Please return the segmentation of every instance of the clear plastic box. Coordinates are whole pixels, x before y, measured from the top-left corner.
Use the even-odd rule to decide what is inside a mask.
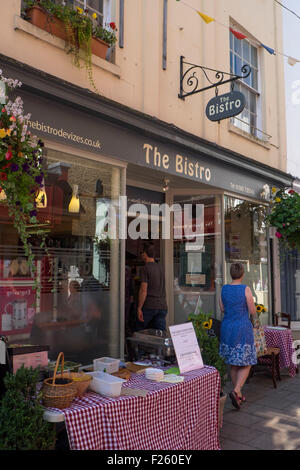
[[[104,371],[110,374],[117,372],[118,372],[120,363],[120,361],[121,360],[112,358],[106,357],[101,357],[103,358],[94,359],[93,362],[93,367],[94,371]]]
[[[104,396],[113,398],[121,395],[122,384],[127,381],[125,380],[100,371],[89,373],[93,378],[90,383],[89,388],[93,391],[98,393]]]

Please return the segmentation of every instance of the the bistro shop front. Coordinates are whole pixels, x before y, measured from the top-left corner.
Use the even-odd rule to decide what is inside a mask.
[[[268,307],[267,321],[271,321],[272,261],[263,215],[268,186],[289,186],[292,180],[290,176],[197,138],[172,126],[41,73],[2,56],[0,66],[5,76],[19,79],[24,83],[20,91],[26,112],[32,113],[28,125],[32,132],[42,138],[45,144],[44,160],[47,174],[44,199],[39,210],[40,225],[47,233],[48,255],[36,245],[36,260],[42,292],[36,297],[31,276],[18,239],[4,206],[0,206],[0,239],[1,261],[0,267],[1,311],[0,334],[7,336],[12,343],[46,344],[50,346],[49,358],[56,359],[58,351],[63,350],[67,359],[86,364],[100,356],[123,357],[125,338],[125,273],[128,268],[135,282],[136,294],[141,263],[139,256],[143,239],[147,239],[148,233],[143,232],[139,240],[122,236],[135,216],[133,204],[142,203],[148,208],[153,204],[167,204],[175,207],[178,213],[187,204],[192,205],[191,230],[195,229],[195,217],[197,206],[201,207],[199,244],[192,238],[173,236],[184,220],[174,216],[169,237],[163,236],[164,215],[152,216],[150,210],[144,217],[149,228],[156,217],[158,230],[154,238],[157,250],[156,255],[164,265],[166,276],[169,324],[185,322],[188,315],[199,308],[220,318],[218,303],[221,286],[228,281],[230,263],[239,259],[245,266],[245,281],[252,289],[256,301]],[[104,216],[112,206],[115,210],[117,224],[116,235],[107,243],[99,241],[105,230]],[[121,211],[120,196],[127,196],[127,226]]]

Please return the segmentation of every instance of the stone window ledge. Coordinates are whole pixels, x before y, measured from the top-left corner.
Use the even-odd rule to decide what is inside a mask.
[[[65,49],[65,41],[52,35],[49,33],[33,25],[19,16],[15,14],[14,23],[14,29],[22,31],[53,46],[63,50]],[[96,56],[92,54],[92,63],[93,65],[106,71],[119,78],[121,75],[120,71],[120,67],[106,60]]]
[[[263,147],[268,150],[272,149],[271,148],[271,144],[269,142],[254,136],[244,131],[231,123],[228,124],[228,129],[229,131],[247,139],[254,143],[255,143]]]

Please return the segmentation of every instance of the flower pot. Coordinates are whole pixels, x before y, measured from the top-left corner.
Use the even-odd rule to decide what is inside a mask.
[[[101,58],[105,59],[109,46],[110,45],[98,38],[92,37],[91,42],[91,48],[92,54],[93,54]]]
[[[30,23],[51,34],[63,40],[67,41],[67,35],[65,26],[63,21],[59,19],[54,16],[50,16],[45,10],[38,6],[34,6],[26,10],[26,18]]]
[[[223,422],[223,413],[225,405],[226,399],[227,399],[227,395],[226,394],[222,396],[220,396],[219,405],[219,428],[222,428]]]

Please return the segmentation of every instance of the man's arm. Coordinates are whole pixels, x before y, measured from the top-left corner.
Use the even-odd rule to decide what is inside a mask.
[[[147,295],[147,289],[148,285],[147,282],[141,282],[141,285],[139,291],[138,308],[137,310],[138,314],[138,318],[140,322],[144,322],[142,308],[145,302]]]

